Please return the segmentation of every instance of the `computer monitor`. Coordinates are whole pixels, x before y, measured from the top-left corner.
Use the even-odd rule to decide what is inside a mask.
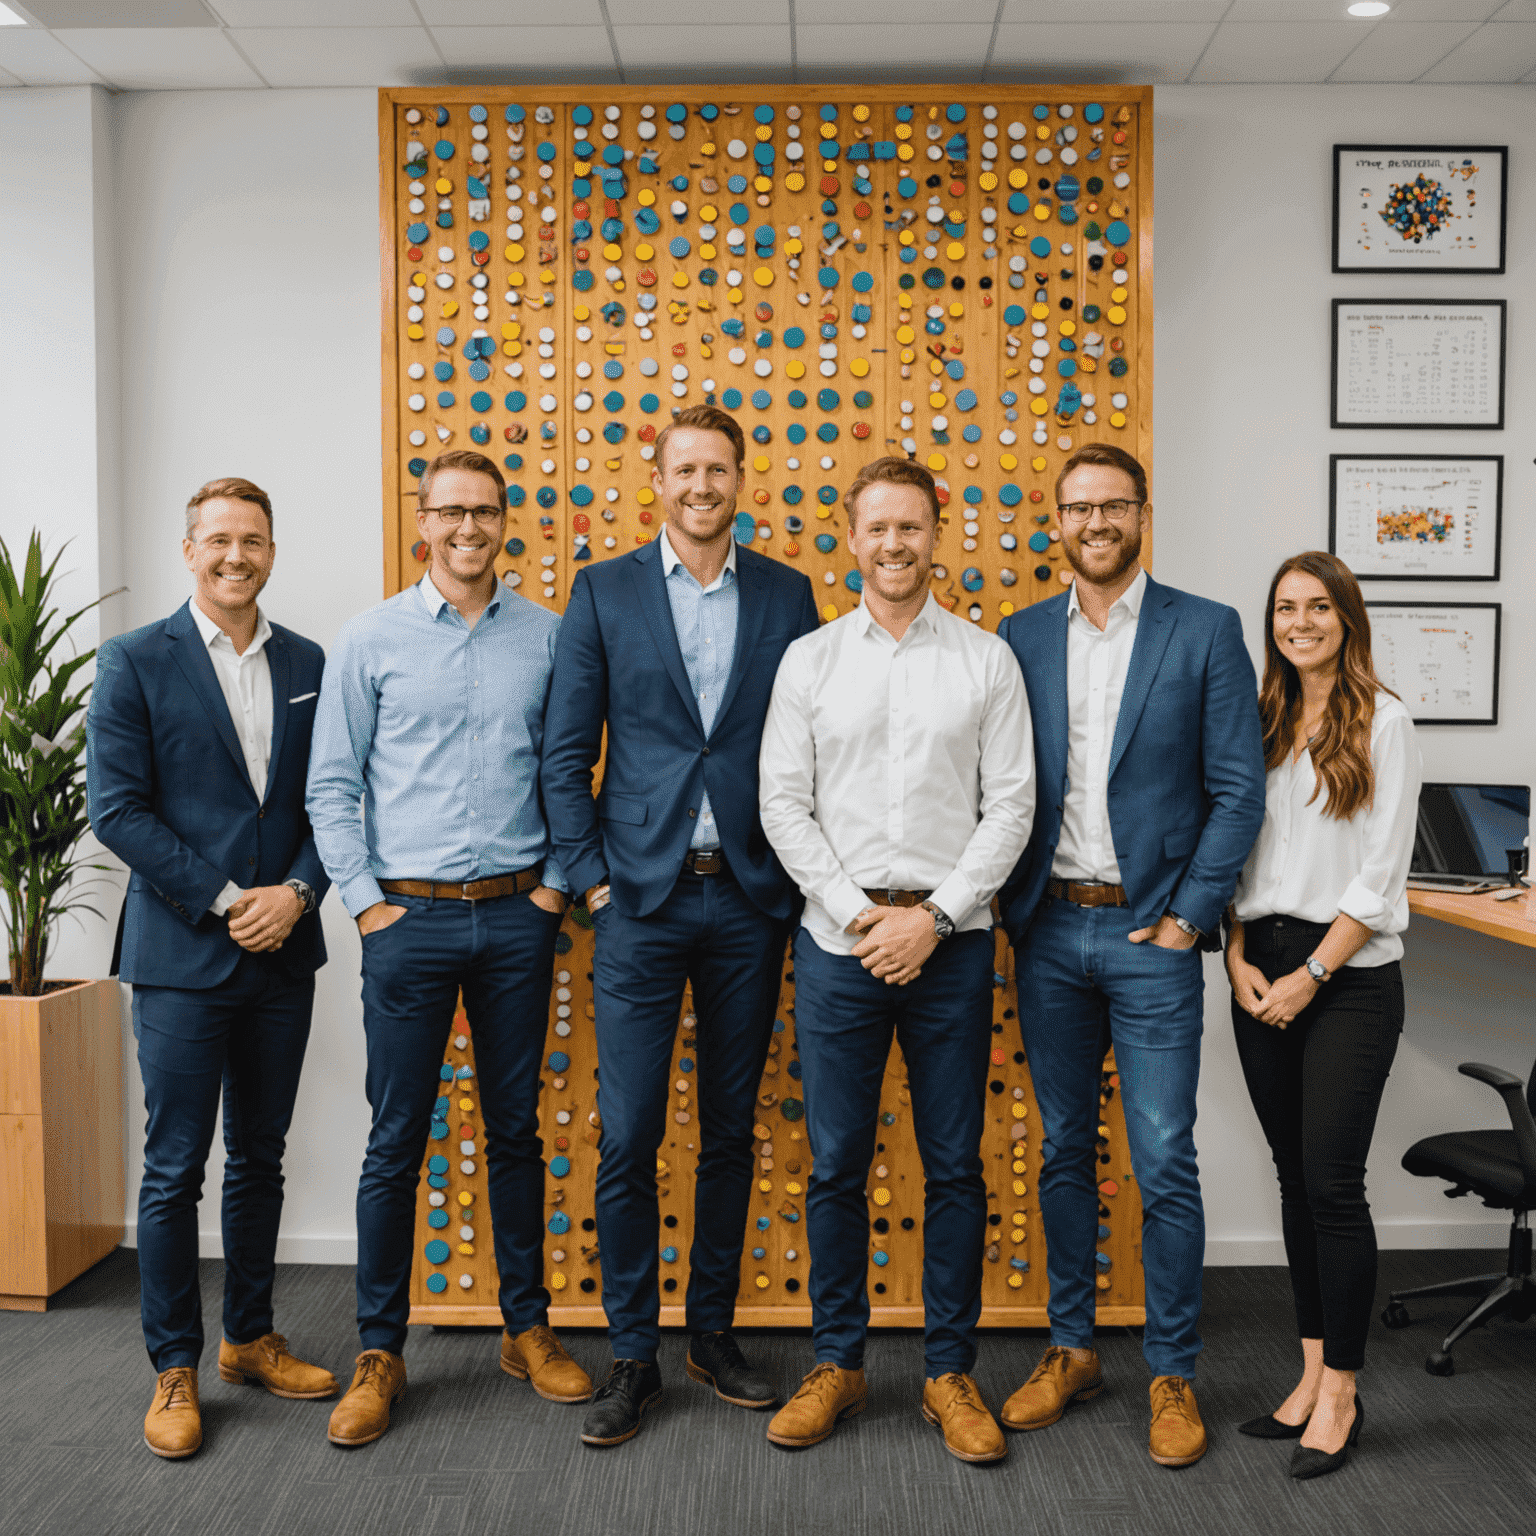
[[[1421,789],[1411,875],[1446,881],[1508,880],[1512,870],[1521,870],[1529,833],[1530,789],[1528,785],[1425,783]]]

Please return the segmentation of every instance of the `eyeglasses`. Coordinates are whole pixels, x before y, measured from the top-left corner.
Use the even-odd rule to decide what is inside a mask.
[[[1122,523],[1139,511],[1143,503],[1135,500],[1113,499],[1100,503],[1077,502],[1068,504],[1058,504],[1057,509],[1061,521],[1065,523],[1082,524],[1088,522],[1095,510],[1101,510],[1107,520],[1113,523]]]
[[[472,516],[476,523],[483,526],[494,526],[499,523],[503,515],[501,507],[493,505],[471,507],[449,506],[430,508],[426,510],[447,526],[459,526],[466,515]]]

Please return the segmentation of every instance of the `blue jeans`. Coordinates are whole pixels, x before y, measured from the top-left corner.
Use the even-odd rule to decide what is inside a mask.
[[[272,1288],[283,1195],[282,1161],[309,1034],[314,988],[313,976],[296,983],[261,957],[243,951],[233,974],[217,987],[204,990],[141,986],[133,988],[133,1023],[147,1115],[137,1234],[141,1287],[141,1317],[147,1350],[156,1371],[198,1365],[204,1341],[199,1281],[197,1210],[221,1096],[226,1153],[221,1216],[225,1268],[223,1334],[233,1344],[248,1344],[273,1330]]]
[[[803,1074],[807,1132],[814,1162],[806,1199],[815,1358],[850,1370],[862,1368],[869,1314],[870,1242],[867,1185],[876,1142],[880,1093],[894,1033],[907,1067],[913,1124],[925,1177],[923,1286],[926,1372],[929,1377],[974,1369],[987,1215],[987,1197],[980,1154],[991,1032],[994,941],[990,932],[958,933],[937,948],[917,979],[903,988],[875,978],[855,956],[827,953],[803,927],[795,936],[796,1041]]]
[[[692,1332],[714,1332],[732,1328],[752,1178],[755,1105],[772,1030],[784,958],[786,926],[760,911],[731,876],[701,876],[685,871],[661,907],[643,919],[628,918],[609,904],[595,917],[594,1001],[599,1063],[600,1160],[596,1176],[595,1211],[602,1261],[602,1298],[615,1358],[654,1362],[659,1342],[657,1155],[668,1126],[672,1056],[685,984],[690,982],[697,1021],[696,1116],[698,1156],[685,1321]]]
[[[1102,1061],[1113,1043],[1131,1159],[1143,1203],[1141,1246],[1145,1280],[1144,1354],[1153,1374],[1195,1378],[1205,1238],[1204,1219],[1193,1133],[1203,1017],[1203,970],[1199,949],[1175,951],[1127,941],[1138,925],[1126,907],[1083,908],[1051,897],[1043,901],[1016,955],[1021,1030],[1043,1126],[1043,1163],[1039,1197],[1046,1240],[1052,1344],[1092,1348],[1100,1175],[1096,1147]]]
[[[402,1353],[406,1341],[417,1191],[448,1037],[460,989],[473,1036],[477,1101],[504,1324],[515,1335],[547,1320],[548,1295],[543,1283],[545,1165],[538,1126],[539,1078],[546,1038],[555,938],[562,920],[519,894],[477,902],[387,894],[388,903],[408,907],[404,917],[362,938],[362,991],[368,1062],[365,1092],[374,1114],[357,1195],[357,1314],[363,1348]]]

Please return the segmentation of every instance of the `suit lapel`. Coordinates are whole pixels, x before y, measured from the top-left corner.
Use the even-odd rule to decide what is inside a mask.
[[[641,609],[652,635],[661,659],[698,730],[703,733],[702,718],[686,672],[665,587],[665,573],[659,550],[654,540],[641,551],[631,569]]]
[[[1042,726],[1045,746],[1049,752],[1049,760],[1036,765],[1040,784],[1064,785],[1067,769],[1069,711],[1067,658],[1068,608],[1064,600],[1059,617],[1053,623],[1043,655],[1044,674]]]
[[[268,661],[273,698],[273,710],[268,775],[262,799],[264,804],[271,793],[276,777],[289,710],[290,658],[286,645],[274,629],[265,647]]]
[[[1154,583],[1149,576],[1117,719],[1107,776],[1112,777],[1144,710],[1158,669],[1171,637],[1173,618],[1168,610],[1172,602],[1165,589]]]
[[[766,581],[762,566],[738,552],[737,568],[738,610],[735,643],[731,670],[715,720],[716,730],[724,719],[753,656],[766,614],[767,602]]]
[[[206,645],[187,608],[183,608],[178,616],[185,623],[175,626],[179,634],[171,648],[174,659],[204,707],[217,734],[237,766],[243,783],[250,789],[249,771]]]

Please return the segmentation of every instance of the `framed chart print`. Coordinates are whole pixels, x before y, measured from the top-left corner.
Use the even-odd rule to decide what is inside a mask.
[[[1369,602],[1373,659],[1378,676],[1409,708],[1417,725],[1497,725],[1501,610],[1499,603],[1430,604]]]
[[[1332,363],[1330,425],[1335,428],[1496,430],[1504,427],[1504,355],[1506,303],[1503,299],[1333,299],[1332,304]]]
[[[1454,456],[1421,454],[1373,455],[1335,454],[1330,457],[1329,551],[1339,556],[1359,580],[1426,581],[1498,581],[1501,556],[1503,460],[1501,455]]]
[[[1332,270],[1336,273],[1369,273],[1504,274],[1505,267],[1508,150],[1506,146],[1460,146],[1334,145]]]

